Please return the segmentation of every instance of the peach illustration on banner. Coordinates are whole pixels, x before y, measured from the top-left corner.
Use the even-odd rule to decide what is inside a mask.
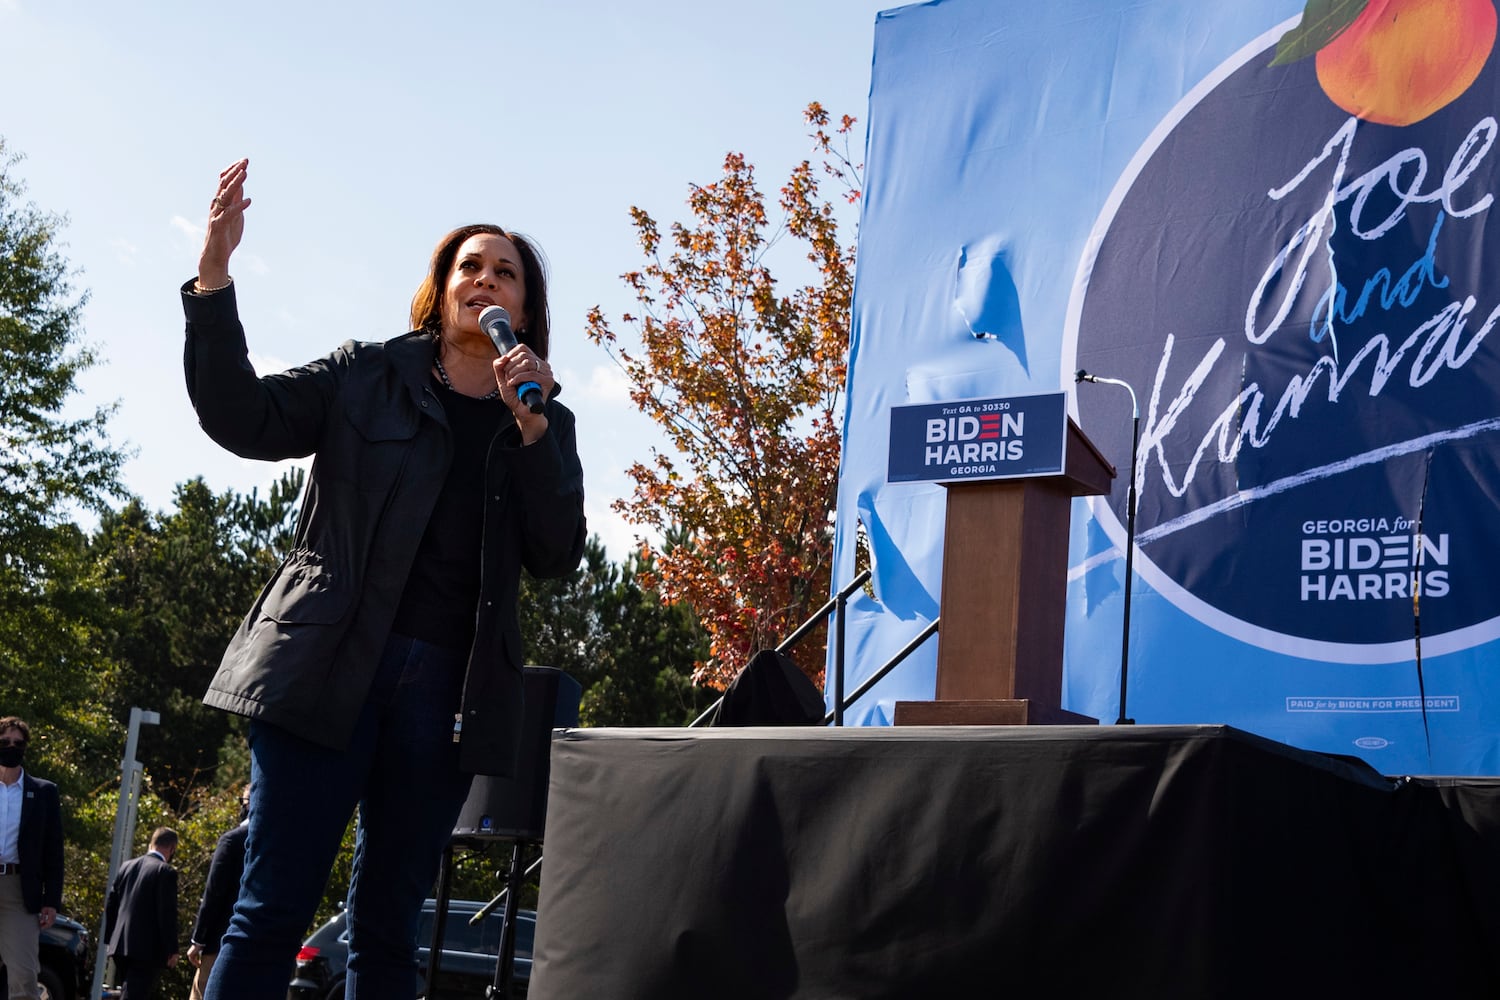
[[[1308,0],[1301,22],[1280,40],[1272,65],[1285,64],[1315,54],[1317,77],[1326,95],[1341,108],[1362,120],[1401,127],[1423,120],[1455,100],[1474,83],[1493,50],[1497,29],[1497,14],[1493,0]]]

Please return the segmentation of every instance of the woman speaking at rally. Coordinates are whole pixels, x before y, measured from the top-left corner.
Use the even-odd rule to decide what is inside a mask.
[[[235,455],[267,461],[314,455],[292,549],[242,621],[204,698],[207,705],[250,717],[251,787],[246,867],[237,903],[207,990],[209,1000],[284,998],[302,937],[312,920],[355,805],[359,816],[349,896],[349,1000],[413,996],[417,920],[474,774],[513,774],[523,711],[523,657],[517,610],[520,569],[540,578],[567,575],[581,560],[586,531],[573,414],[560,404],[548,356],[548,309],[543,263],[530,241],[492,225],[463,226],[442,238],[412,303],[411,332],[384,342],[346,342],[328,356],[282,373],[258,378],[249,362],[228,265],[244,230],[246,159],[220,174],[196,279],[184,286],[186,385],[202,428]],[[493,305],[507,310],[519,344],[500,355],[478,320]],[[528,381],[542,390],[534,411],[516,393]]]

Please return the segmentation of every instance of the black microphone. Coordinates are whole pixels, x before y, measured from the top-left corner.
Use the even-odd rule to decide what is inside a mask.
[[[498,353],[503,356],[516,346],[518,342],[511,328],[509,314],[503,306],[491,305],[483,309],[479,316],[479,324],[491,340]],[[544,401],[539,383],[528,381],[520,384],[517,388],[518,396],[533,414],[541,414],[544,410]]]

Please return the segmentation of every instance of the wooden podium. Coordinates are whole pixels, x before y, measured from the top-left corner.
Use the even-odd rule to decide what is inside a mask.
[[[1062,475],[948,485],[935,701],[896,702],[895,725],[951,725],[1095,724],[1098,720],[1061,709],[1067,557],[1072,497],[1107,494],[1116,471],[1072,420],[1068,419]]]

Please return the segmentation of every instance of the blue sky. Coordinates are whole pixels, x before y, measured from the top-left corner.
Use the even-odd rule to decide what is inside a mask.
[[[579,420],[590,526],[621,559],[635,532],[607,508],[631,487],[623,471],[661,438],[635,410],[611,361],[583,337],[585,313],[596,302],[615,320],[631,303],[618,275],[641,262],[627,210],[639,204],[663,223],[684,217],[688,182],[714,180],[726,151],[741,150],[756,165],[762,190],[772,195],[792,166],[810,153],[800,111],[810,101],[865,119],[875,15],[891,0],[766,0],[753,4],[653,0],[635,5],[577,2],[471,4],[264,2],[240,5],[84,0],[0,0],[0,136],[26,159],[15,169],[33,202],[70,219],[62,237],[80,289],[91,293],[83,325],[105,362],[83,378],[83,404],[119,401],[113,436],[137,450],[126,469],[126,485],[155,509],[171,509],[174,485],[201,474],[215,490],[263,487],[280,471],[218,450],[199,430],[182,386],[179,285],[194,273],[207,207],[220,169],[242,155],[251,158],[246,236],[233,265],[254,362],[264,372],[317,358],[347,338],[382,340],[405,332],[409,302],[434,243],[449,227],[491,220],[536,237],[551,260],[554,365]]]

